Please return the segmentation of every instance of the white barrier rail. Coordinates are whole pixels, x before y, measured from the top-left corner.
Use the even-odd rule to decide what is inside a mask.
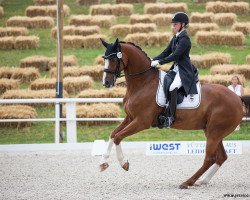
[[[25,119],[1,119],[0,122],[55,122],[55,130],[54,134],[55,138],[54,140],[57,145],[59,143],[60,129],[60,122],[65,120],[66,124],[66,128],[67,142],[70,143],[77,143],[77,133],[76,122],[79,121],[121,121],[125,118],[76,118],[76,103],[121,103],[123,100],[123,98],[49,98],[47,99],[0,99],[0,104],[25,104],[30,103],[28,104],[43,103],[54,103],[55,105],[55,118],[47,118]],[[66,118],[60,118],[60,104],[65,102],[66,106]]]
[[[55,122],[55,130],[54,137],[55,135],[55,140],[54,140],[56,144],[59,143],[60,129],[60,122],[65,121],[66,123],[66,128],[67,142],[70,143],[76,143],[77,141],[77,133],[76,122],[79,121],[121,121],[125,118],[76,118],[76,103],[121,103],[123,100],[123,98],[49,98],[47,99],[0,99],[0,104],[27,104],[27,103],[31,104],[42,103],[54,103],[55,105],[55,118],[47,118],[25,119],[0,119],[0,122]],[[65,103],[66,105],[66,118],[60,118],[60,103]],[[242,121],[250,121],[250,117],[243,117]]]

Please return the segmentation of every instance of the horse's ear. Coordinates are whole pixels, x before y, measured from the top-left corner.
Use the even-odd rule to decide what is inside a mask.
[[[119,43],[119,39],[117,38],[113,46],[114,47],[116,48],[117,47]]]
[[[101,43],[102,41],[103,46],[107,48],[109,44],[101,38],[100,37]]]

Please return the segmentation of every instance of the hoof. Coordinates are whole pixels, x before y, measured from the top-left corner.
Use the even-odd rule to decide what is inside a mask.
[[[179,189],[188,189],[188,185],[186,183],[182,183],[179,187]]]
[[[129,169],[129,162],[127,160],[127,162],[123,164],[122,168],[126,171],[130,170]]]
[[[101,172],[108,168],[109,166],[109,164],[108,163],[104,163],[100,165],[100,170]]]
[[[197,180],[194,185],[195,186],[199,186],[208,184],[209,183],[203,180]]]

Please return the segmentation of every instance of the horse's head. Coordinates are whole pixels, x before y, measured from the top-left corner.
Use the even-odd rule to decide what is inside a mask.
[[[115,83],[117,78],[120,77],[121,71],[126,67],[127,63],[125,63],[127,59],[123,59],[127,56],[125,54],[121,52],[121,46],[118,39],[116,39],[115,43],[108,44],[108,43],[101,39],[102,43],[106,48],[106,51],[103,57],[105,60],[104,72],[103,77],[103,85],[108,88],[113,87]]]

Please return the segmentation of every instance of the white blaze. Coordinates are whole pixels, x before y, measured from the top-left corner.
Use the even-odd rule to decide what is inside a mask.
[[[103,60],[105,61],[104,69],[108,69],[109,65],[109,60],[107,59]],[[107,73],[105,71],[103,74],[103,86],[105,84],[105,80],[106,76]]]

